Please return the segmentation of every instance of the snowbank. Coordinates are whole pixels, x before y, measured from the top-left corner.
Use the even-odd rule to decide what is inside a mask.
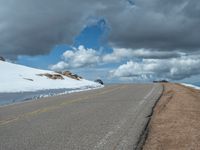
[[[52,74],[56,72],[46,70],[42,70],[19,65],[6,62],[0,61],[0,93],[23,92],[25,92],[52,89],[77,89],[75,88],[81,89],[85,89],[85,87],[92,87],[90,88],[98,87],[102,87],[99,84],[94,82],[83,79],[79,80],[75,80],[68,77],[63,76],[65,80],[53,80],[43,76],[39,76],[38,74],[42,74],[47,73]]]
[[[181,83],[182,85],[196,89],[200,90],[200,87],[196,86],[191,84]]]
[[[55,72],[46,70],[42,70],[28,67],[11,63],[7,62],[0,61],[0,105],[23,101],[31,99],[35,99],[43,97],[58,95],[63,94],[75,92],[82,91],[99,88],[103,87],[103,86],[95,82],[82,79],[78,80],[70,78],[66,76],[63,76],[63,80],[59,79],[54,80],[47,77],[38,75],[39,74],[43,74],[47,73],[51,74],[55,74]]]

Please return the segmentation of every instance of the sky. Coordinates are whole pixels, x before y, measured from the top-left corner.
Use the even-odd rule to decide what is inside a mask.
[[[196,84],[200,84],[200,22],[200,0],[120,0],[116,1],[112,0],[103,0],[99,1],[95,0],[56,0],[0,0],[0,55],[13,62],[33,67],[58,71],[69,70],[91,80],[99,78],[108,83],[119,82],[125,82],[129,83],[136,82],[151,82],[155,80],[165,79],[170,81],[179,82],[184,82]]]

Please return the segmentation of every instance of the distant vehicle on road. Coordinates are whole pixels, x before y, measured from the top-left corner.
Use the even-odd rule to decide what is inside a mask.
[[[170,81],[164,80],[157,80],[153,81],[153,83],[168,83]]]
[[[98,79],[94,81],[98,83],[99,83],[103,85],[104,85],[103,81],[101,79]]]

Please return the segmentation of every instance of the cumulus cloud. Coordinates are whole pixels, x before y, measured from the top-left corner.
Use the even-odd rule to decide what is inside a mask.
[[[66,70],[64,69],[90,68],[92,67],[93,69],[98,68],[102,65],[105,67],[106,64],[113,64],[122,62],[127,61],[127,63],[121,65],[117,68],[110,71],[107,67],[107,72],[111,78],[118,78],[124,80],[133,80],[139,81],[139,80],[143,81],[148,80],[162,79],[175,80],[180,80],[192,77],[196,75],[200,75],[200,52],[194,52],[189,55],[188,54],[177,51],[174,52],[158,51],[151,52],[150,50],[146,49],[141,49],[135,50],[118,48],[113,50],[113,52],[109,54],[102,54],[93,49],[88,49],[81,45],[77,48],[73,48],[72,50],[68,50],[64,52],[62,56],[62,60],[56,64],[50,66],[50,69],[57,71]]]
[[[184,55],[183,53],[175,52],[163,52],[155,51],[153,55],[150,50],[141,49],[133,51],[132,49],[117,48],[113,50],[113,52],[109,54],[105,54],[97,53],[97,51],[93,49],[88,49],[86,48],[82,45],[81,44],[78,48],[74,48],[71,50],[67,50],[63,53],[62,57],[62,61],[61,61],[56,64],[51,66],[50,68],[53,70],[63,70],[67,68],[78,68],[98,65],[98,64],[102,63],[103,64],[119,62],[123,60],[131,58],[135,58],[158,59],[163,59],[180,57],[180,56]]]
[[[57,64],[50,66],[50,69],[56,71],[61,71],[65,69],[70,67],[69,64],[63,61],[58,62]]]
[[[112,53],[108,54],[104,54],[97,53],[97,51],[93,49],[88,49],[81,45],[77,48],[73,48],[72,50],[68,50],[64,52],[62,56],[62,60],[56,64],[49,67],[53,70],[61,70],[79,68],[98,67],[102,64],[106,65],[107,64],[112,64],[124,61],[131,60],[124,64],[120,65],[117,69],[110,70],[110,74],[112,78],[118,77],[118,78],[122,79],[149,80],[153,80],[158,78],[162,79],[164,78],[172,80],[180,80],[191,77],[195,75],[200,75],[200,56],[199,52],[192,53],[191,55],[177,51],[172,52],[164,51],[156,51],[152,54],[151,50],[146,49],[142,49],[134,50],[130,49],[118,48],[114,49]]]
[[[91,18],[104,18],[111,29],[110,31],[109,42],[116,47],[136,49],[146,48],[152,51],[156,50],[169,51],[180,50],[183,52],[199,51],[200,47],[200,25],[199,27],[200,19],[200,0],[136,0],[132,1],[128,0],[122,0],[118,1],[110,0],[103,0],[99,1],[95,0],[75,0],[71,1],[67,0],[58,1],[52,0],[18,0],[0,0],[0,51],[2,55],[12,56],[16,56],[20,54],[35,55],[48,53],[54,45],[62,43],[72,43],[74,36],[78,34],[87,24]]]
[[[177,51],[156,51],[155,49],[153,53],[152,50],[148,49],[138,49],[132,50],[134,49],[118,48],[114,48],[112,53],[104,55],[102,59],[103,59],[104,62],[119,62],[124,59],[130,58],[134,58],[151,59],[160,59],[177,58],[183,56],[181,55],[186,55],[185,53]]]
[[[100,62],[100,57],[95,50],[91,49],[87,49],[83,46],[82,45],[77,48],[73,48],[73,50],[68,50],[63,53],[63,60],[54,65],[50,66],[50,69],[55,70],[62,70],[72,68],[77,68],[90,67],[95,65]]]
[[[169,59],[162,60],[164,59],[145,59],[141,62],[137,62],[132,60],[127,62],[126,64],[120,65],[117,69],[110,71],[111,76],[113,77],[126,78],[147,79],[151,80],[159,78],[161,79],[166,78],[164,79],[176,80],[180,80],[186,78],[192,77],[192,76],[200,74],[200,57],[198,56],[192,56],[188,57],[183,56],[179,59],[175,58]]]

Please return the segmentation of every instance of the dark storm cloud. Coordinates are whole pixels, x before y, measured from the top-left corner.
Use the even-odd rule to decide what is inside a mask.
[[[111,30],[110,33],[109,42],[116,47],[129,48],[133,49],[142,48],[151,49],[156,51],[161,50],[169,51],[176,50],[182,51],[189,53],[192,51],[198,51],[200,47],[200,4],[199,0],[127,0],[121,0],[117,1],[111,0],[103,0],[99,1],[95,0],[32,0],[0,0],[0,54],[3,55],[16,56],[20,54],[35,55],[48,53],[54,45],[62,43],[71,44],[74,38],[83,28],[89,22],[89,18],[105,18]]]
[[[71,43],[75,35],[79,33],[85,24],[85,22],[90,14],[90,3],[82,3],[81,1],[73,0],[73,2],[66,0],[61,0],[57,1],[53,0],[21,0],[17,1],[13,0],[0,0],[0,53],[4,55],[15,56],[19,54],[36,55],[41,54],[48,53],[54,45],[64,43]],[[81,3],[81,6],[77,6]]]
[[[116,15],[115,17],[110,16],[112,30],[111,39],[114,45],[121,47],[132,48],[148,48],[162,50],[180,50],[184,51],[199,50],[200,44],[200,25],[199,27],[200,19],[200,2],[197,0],[190,1],[184,0],[135,0],[135,5],[132,9],[121,11],[120,15]]]

